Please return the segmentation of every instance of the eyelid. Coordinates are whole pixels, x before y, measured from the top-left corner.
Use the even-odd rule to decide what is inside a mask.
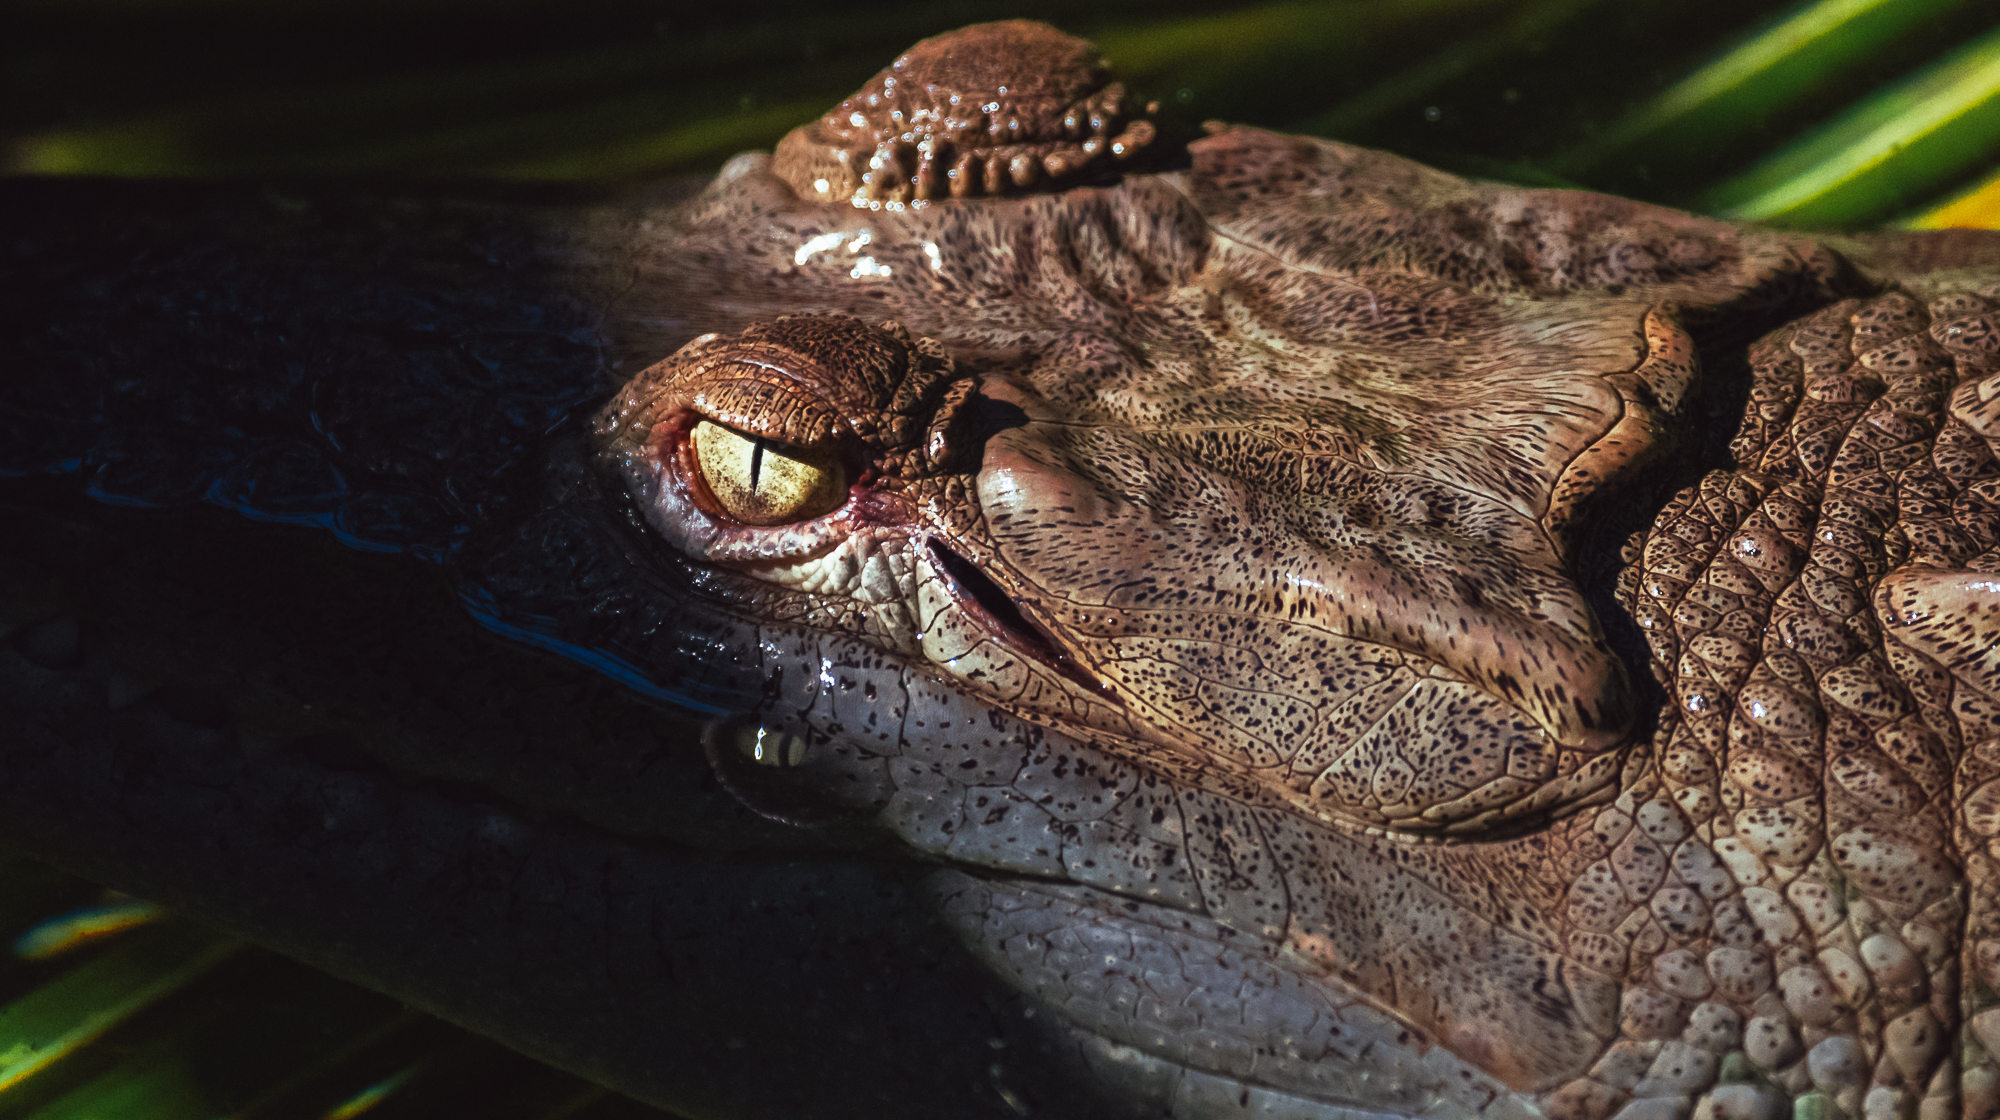
[[[772,367],[751,367],[738,364],[731,372],[737,375],[713,378],[700,386],[687,398],[691,407],[712,422],[752,438],[761,438],[786,445],[817,450],[836,442],[848,429],[839,412],[803,384]]]

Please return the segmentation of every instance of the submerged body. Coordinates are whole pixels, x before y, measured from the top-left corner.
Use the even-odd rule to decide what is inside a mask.
[[[580,239],[597,261],[574,286],[618,389],[583,434],[558,428],[543,504],[529,512],[467,513],[477,545],[448,555],[489,627],[576,655],[653,695],[719,712],[707,749],[722,784],[770,818],[878,829],[923,861],[922,890],[971,954],[1050,1019],[1084,1078],[1132,1115],[1685,1117],[1988,1116],[1999,1107],[1999,873],[1987,851],[2000,762],[2000,243],[1965,233],[1826,243],[1598,196],[1473,184],[1378,153],[1237,127],[1167,152],[1074,43],[1032,25],[1000,25],[926,43],[773,156],[740,156],[700,195],[671,209],[600,209]],[[445,491],[408,464],[332,440],[328,463]],[[1023,58],[1076,66],[1009,96],[1004,77]],[[341,508],[317,516],[361,543],[398,544]]]

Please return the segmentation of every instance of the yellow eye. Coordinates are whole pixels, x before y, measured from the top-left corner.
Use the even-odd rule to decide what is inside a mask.
[[[767,526],[797,522],[829,513],[845,502],[847,491],[846,471],[833,454],[785,445],[760,437],[746,435],[703,419],[690,432],[693,458],[711,494],[731,518],[750,525]]]

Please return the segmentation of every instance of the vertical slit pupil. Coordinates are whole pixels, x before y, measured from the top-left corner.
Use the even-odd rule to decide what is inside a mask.
[[[750,469],[750,488],[754,492],[757,488],[761,472],[761,463],[766,447],[766,440],[762,437],[756,437],[754,441]]]

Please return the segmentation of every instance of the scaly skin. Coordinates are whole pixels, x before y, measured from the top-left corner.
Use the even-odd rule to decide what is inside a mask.
[[[1736,469],[1713,472],[1677,495],[1632,550],[1622,597],[1643,629],[1671,701],[1635,776],[1612,809],[1572,828],[1576,870],[1566,900],[1570,954],[1623,979],[1619,1041],[1587,1078],[1563,1087],[1550,1102],[1569,1115],[1598,1115],[1623,1100],[1696,1094],[1715,1112],[1769,1114],[1787,1095],[1850,1115],[1990,1116],[1999,1102],[1989,1042],[2000,942],[1993,941],[1989,819],[1978,814],[1994,751],[2000,514],[1993,449],[2000,434],[1988,401],[1998,390],[1986,299],[1961,291],[1923,302],[1901,292],[1832,305],[1757,342],[1747,420],[1731,446]],[[1741,1087],[1704,1092],[1732,1062]],[[1662,1078],[1661,1061],[1681,1063],[1686,1073]]]

